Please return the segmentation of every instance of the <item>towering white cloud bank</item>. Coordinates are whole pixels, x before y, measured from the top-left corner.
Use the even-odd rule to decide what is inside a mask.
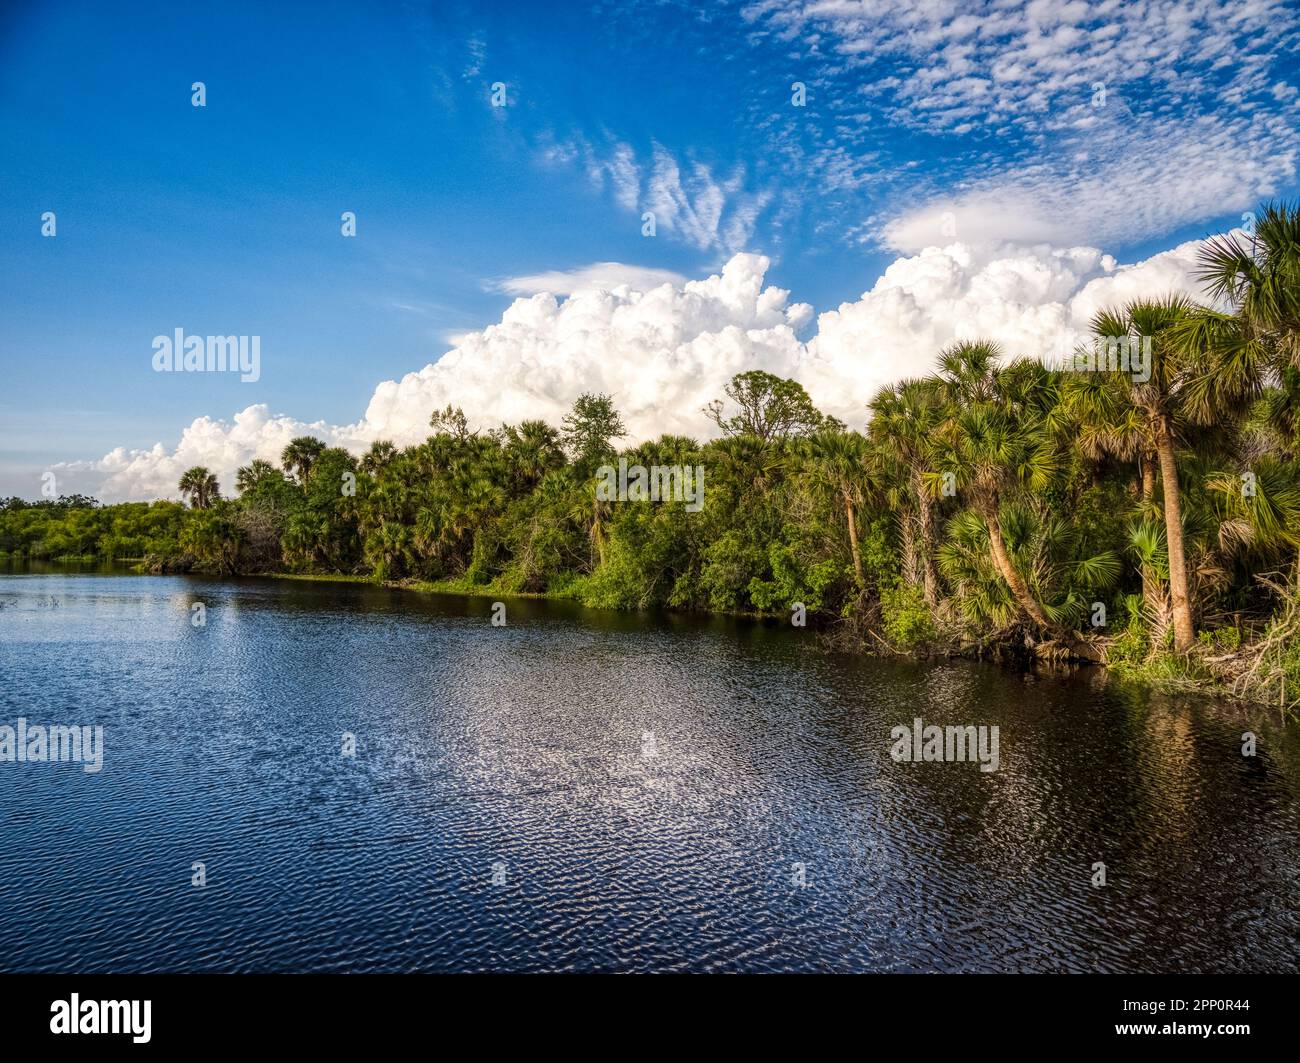
[[[485,429],[534,417],[557,423],[582,391],[611,393],[635,441],[668,432],[704,437],[712,433],[702,409],[735,373],[757,368],[801,381],[821,409],[861,428],[871,396],[884,384],[931,370],[938,350],[954,340],[986,336],[1001,343],[1009,355],[1037,356],[1066,350],[1084,335],[1092,314],[1102,305],[1175,291],[1196,294],[1192,277],[1198,244],[1192,242],[1126,267],[1093,247],[973,246],[958,243],[898,259],[862,298],[819,315],[814,335],[805,343],[798,336],[814,312],[783,289],[764,285],[769,259],[755,254],[735,254],[718,276],[640,291],[626,284],[608,289],[583,289],[564,300],[546,292],[515,300],[498,323],[463,337],[458,346],[421,370],[377,386],[359,423],[343,426],[301,422],[254,404],[228,422],[202,417],[185,429],[175,449],[115,450],[98,460],[62,466],[70,481],[108,501],[175,497],[178,477],[192,465],[205,465],[217,474],[225,491],[233,489],[235,469],[258,456],[275,462],[288,439],[306,432],[358,452],[377,438],[411,445],[427,436],[430,411],[451,404],[462,407],[474,427]]]

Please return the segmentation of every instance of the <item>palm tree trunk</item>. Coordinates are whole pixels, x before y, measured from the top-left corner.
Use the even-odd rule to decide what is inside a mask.
[[[1152,501],[1155,493],[1155,479],[1153,463],[1151,457],[1144,451],[1139,454],[1139,460],[1141,475],[1141,498],[1144,503]]]
[[[1150,565],[1144,563],[1140,566],[1143,599],[1152,627],[1153,634],[1159,634],[1166,630],[1170,620],[1170,607],[1169,596],[1163,582]]]
[[[865,581],[860,551],[853,503],[851,494],[847,484],[841,484],[841,490],[847,518],[849,541],[857,584],[861,588],[865,586]]]
[[[1014,567],[1005,544],[995,501],[985,512],[985,522],[988,529],[992,556],[996,567],[1003,577],[1020,608],[1044,631],[1054,631],[1054,626],[1037,601],[1033,598],[1025,581]]]
[[[1171,600],[1176,648],[1181,652],[1190,648],[1195,638],[1188,588],[1188,579],[1177,469],[1171,432],[1167,416],[1159,415],[1156,425],[1156,441],[1164,496],[1163,500],[1170,579]]]
[[[919,483],[919,469],[914,480],[920,515],[921,555],[924,600],[932,610],[938,607],[938,575],[934,547],[935,540],[934,527],[934,500]]]
[[[1163,585],[1149,565],[1143,563],[1140,567],[1143,599],[1154,609],[1158,609],[1159,615],[1168,616],[1168,604]],[[1138,450],[1140,500],[1143,505],[1151,504],[1155,496],[1156,480],[1156,457],[1144,449]]]
[[[919,565],[911,512],[905,507],[899,511],[898,516],[900,531],[902,554],[902,566],[907,582],[911,584],[918,582],[920,570]]]
[[[603,566],[606,560],[605,547],[600,512],[600,503],[597,499],[593,504],[593,521],[591,529],[591,537],[596,548],[599,566]]]

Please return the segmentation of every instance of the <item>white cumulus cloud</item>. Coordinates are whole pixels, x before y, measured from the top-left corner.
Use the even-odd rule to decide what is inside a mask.
[[[497,323],[462,336],[454,348],[420,370],[377,385],[360,421],[342,426],[300,421],[254,404],[228,422],[201,416],[186,428],[175,446],[129,451],[119,448],[97,460],[59,466],[61,474],[107,501],[176,496],[176,481],[192,465],[207,465],[229,493],[237,467],[257,457],[274,461],[291,437],[308,433],[358,453],[377,438],[408,446],[427,437],[430,412],[449,403],[460,407],[479,430],[538,417],[557,424],[581,392],[612,394],[629,428],[627,443],[668,432],[707,437],[713,429],[702,411],[735,373],[758,368],[802,382],[820,408],[859,429],[865,423],[867,403],[881,385],[932,370],[939,349],[954,340],[984,337],[1000,342],[1009,355],[1040,356],[1064,352],[1085,335],[1089,319],[1100,306],[1139,297],[1196,291],[1192,278],[1198,242],[1190,242],[1136,264],[1122,265],[1096,248],[954,243],[897,259],[861,298],[817,316],[815,334],[805,343],[798,335],[814,316],[809,304],[792,302],[788,291],[764,283],[770,260],[759,254],[736,254],[721,272],[702,280],[637,287],[585,287],[564,299],[547,291],[516,299]]]
[[[634,266],[616,262],[600,262],[570,270],[554,270],[541,273],[506,278],[493,284],[491,288],[514,295],[531,295],[546,292],[556,295],[570,295],[587,290],[611,290],[624,285],[637,290],[643,291],[665,284],[680,286],[687,278],[671,270]]]

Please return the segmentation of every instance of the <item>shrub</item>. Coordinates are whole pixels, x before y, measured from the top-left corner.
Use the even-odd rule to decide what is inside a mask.
[[[890,644],[900,650],[912,650],[934,643],[939,636],[931,611],[925,602],[921,589],[913,584],[900,582],[894,585],[881,588],[881,600],[884,634]]]

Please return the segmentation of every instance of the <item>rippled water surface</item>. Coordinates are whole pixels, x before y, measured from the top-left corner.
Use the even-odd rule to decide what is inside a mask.
[[[1275,971],[1300,969],[1300,737],[1267,714],[1125,692],[1095,675],[1033,681],[980,665],[903,666],[824,654],[809,631],[736,621],[609,614],[557,603],[510,601],[504,629],[489,625],[491,603],[337,583],[50,573],[0,575],[0,721],[104,726],[104,770],[88,775],[77,765],[0,763],[0,968],[11,970],[410,970]],[[927,723],[999,725],[1001,770],[983,774],[975,764],[894,763],[889,729],[919,716]],[[1259,733],[1259,756],[1240,755],[1245,729]],[[1107,886],[1091,886],[1094,863],[1107,865]],[[206,865],[207,887],[191,885],[193,863]],[[205,603],[206,627],[191,626],[193,603]],[[341,756],[344,732],[356,735],[356,757]]]

